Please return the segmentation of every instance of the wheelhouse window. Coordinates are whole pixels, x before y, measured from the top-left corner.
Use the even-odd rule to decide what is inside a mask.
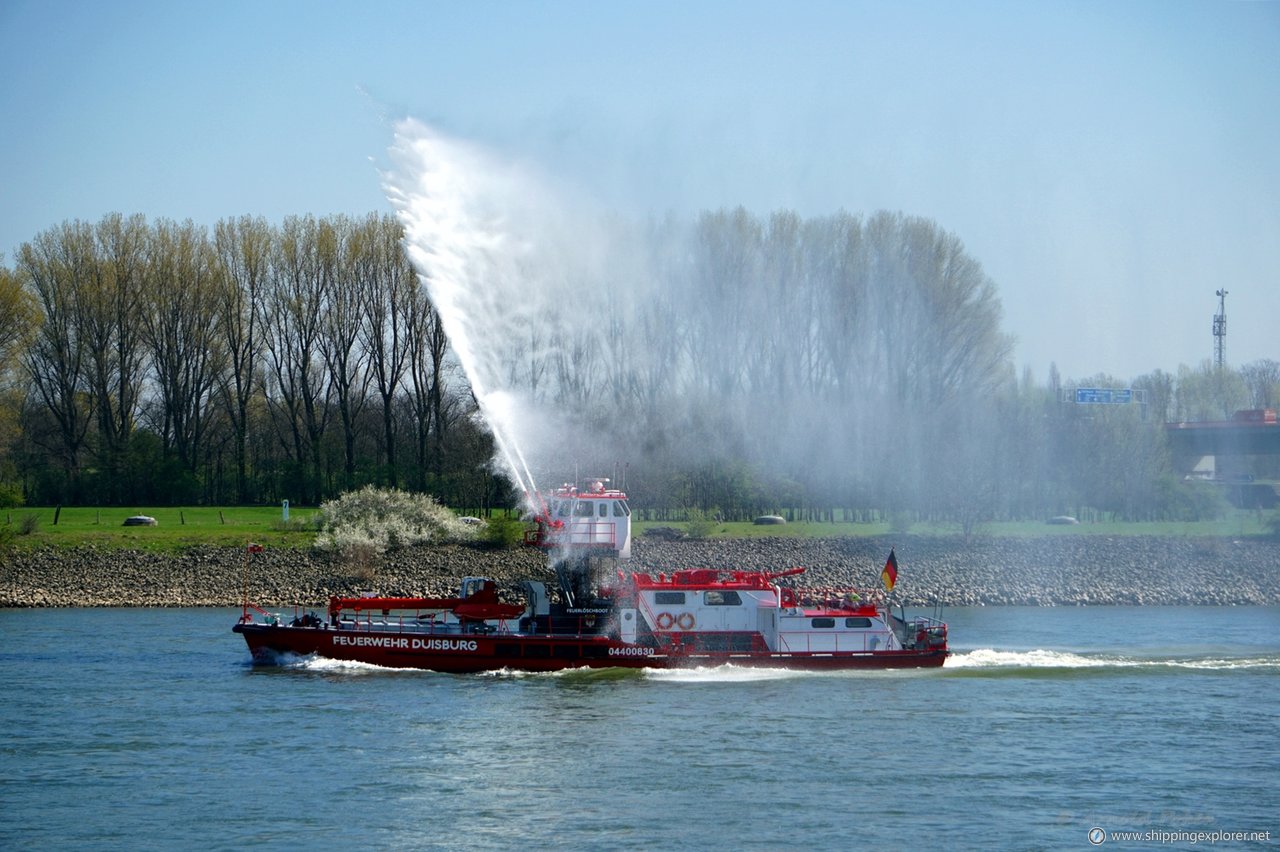
[[[597,513],[598,517],[605,518],[608,514],[608,504],[604,502],[599,502],[597,509],[598,509]]]
[[[630,515],[629,507],[625,500],[616,500],[612,502],[614,516],[621,517]]]
[[[704,604],[711,606],[736,606],[741,605],[742,601],[738,592],[731,590],[709,590],[704,593]]]
[[[845,628],[870,628],[872,625],[871,619],[864,617],[847,617],[845,620]]]
[[[660,605],[681,605],[685,604],[685,592],[680,592],[660,591],[655,593],[655,604]]]
[[[582,501],[578,501],[575,508],[575,516],[580,517],[591,517],[594,513],[591,502],[584,500]]]
[[[819,617],[811,619],[811,626],[816,629],[829,629],[835,627],[835,619],[830,617]]]

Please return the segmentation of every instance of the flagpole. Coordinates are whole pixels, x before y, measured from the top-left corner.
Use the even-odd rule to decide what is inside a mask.
[[[896,585],[898,570],[896,555],[896,546],[891,546],[891,551],[881,572],[881,583],[886,592],[885,605],[886,616],[891,615],[892,598]]]
[[[253,543],[247,542],[243,552],[242,589],[243,596],[242,601],[242,622],[248,621],[248,595],[249,573],[249,556],[252,551]]]

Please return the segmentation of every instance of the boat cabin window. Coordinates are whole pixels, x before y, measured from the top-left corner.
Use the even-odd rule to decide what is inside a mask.
[[[845,628],[870,628],[872,625],[871,619],[864,617],[847,617],[845,620]]]
[[[834,628],[836,619],[828,617],[819,617],[811,619],[812,628]]]
[[[590,517],[594,514],[592,504],[587,501],[578,501],[578,502],[575,508],[575,516],[580,517]]]
[[[685,604],[685,592],[659,591],[655,593],[655,604],[662,605],[681,605]]]
[[[559,517],[567,517],[571,503],[567,501],[554,503],[553,513]]]
[[[615,500],[613,503],[613,514],[618,517],[630,515],[629,508],[625,500]]]
[[[597,510],[597,515],[602,518],[607,517],[608,513],[608,503],[601,501],[603,502],[598,503]]]
[[[741,605],[741,599],[738,592],[731,590],[709,590],[704,593],[704,604],[712,606],[736,606]]]

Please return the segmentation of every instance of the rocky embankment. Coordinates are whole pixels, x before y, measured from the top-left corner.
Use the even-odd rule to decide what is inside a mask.
[[[1203,538],[1062,536],[1026,539],[988,538],[966,542],[958,538],[901,536],[894,538],[901,569],[897,591],[908,604],[923,605],[939,600],[949,605],[1280,604],[1280,542]],[[229,606],[241,603],[245,583],[245,554],[237,548],[196,548],[177,555],[86,548],[10,552],[0,557],[0,607],[93,606]],[[391,554],[373,564],[354,564],[334,555],[310,551],[270,550],[252,556],[247,572],[249,600],[265,605],[321,605],[331,594],[351,594],[367,588],[389,595],[452,595],[462,576],[487,576],[503,581],[525,578],[552,579],[543,555],[533,550],[496,551],[462,546],[419,547]],[[799,539],[784,538],[666,542],[643,538],[636,540],[630,569],[653,572],[699,567],[779,570],[801,565],[809,569],[796,585],[876,587],[890,541],[861,538]]]
[[[1207,538],[1060,535],[1035,538],[977,538],[967,542],[957,537],[896,536],[893,540],[860,538],[792,539],[651,543],[637,549],[635,562],[653,571],[678,563],[685,567],[768,569],[802,566],[808,569],[801,579],[803,585],[878,588],[880,573],[892,543],[900,564],[897,592],[911,606],[940,602],[951,605],[1251,605],[1280,604],[1280,542]]]

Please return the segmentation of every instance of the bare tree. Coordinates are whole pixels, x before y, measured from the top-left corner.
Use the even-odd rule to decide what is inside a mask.
[[[560,343],[552,358],[557,390],[556,403],[565,410],[583,412],[589,409],[599,372],[598,366],[600,354],[597,342],[597,330],[578,328],[564,330],[556,336]]]
[[[78,492],[87,430],[93,417],[88,345],[82,334],[80,322],[80,295],[93,275],[94,239],[92,226],[78,221],[68,222],[40,234],[31,242],[20,246],[18,258],[19,269],[33,293],[43,319],[24,360],[37,400],[52,421],[56,438],[49,448],[60,459],[71,496]]]
[[[415,425],[415,445],[419,487],[425,487],[427,473],[430,468],[439,477],[443,466],[442,450],[446,427],[444,386],[445,361],[448,350],[448,340],[441,320],[429,299],[425,285],[420,282],[412,289],[408,314],[408,368]],[[429,451],[429,444],[434,434],[434,453]]]
[[[1173,401],[1175,380],[1172,375],[1160,369],[1136,378],[1132,383],[1132,387],[1143,391],[1145,395],[1143,411],[1144,418],[1153,423],[1162,424],[1169,420]]]
[[[1274,408],[1280,399],[1280,363],[1272,359],[1260,359],[1240,367],[1240,373],[1249,391],[1250,403],[1253,408]]]
[[[363,299],[355,255],[350,244],[353,227],[351,220],[342,216],[319,220],[316,237],[317,264],[320,297],[324,306],[319,323],[318,347],[329,376],[343,433],[345,488],[354,487],[357,422],[368,400],[367,350],[358,345],[364,328]]]
[[[225,338],[218,322],[224,280],[205,230],[188,220],[180,225],[166,219],[156,223],[148,249],[147,280],[147,303],[144,315],[144,333],[161,399],[159,431],[166,449],[172,449],[187,470],[196,472],[210,420],[211,397],[226,365]]]
[[[304,478],[302,500],[314,502],[320,493],[321,441],[328,424],[332,381],[321,360],[320,343],[325,305],[324,283],[319,260],[319,226],[313,216],[287,218],[279,231],[262,306],[269,381],[264,387],[264,395],[281,443],[293,456]]]
[[[243,503],[248,500],[247,447],[250,402],[260,383],[256,366],[262,349],[260,322],[263,295],[270,273],[272,233],[264,218],[244,216],[238,219],[220,221],[215,228],[215,244],[224,284],[218,306],[219,326],[223,333],[228,365],[221,378],[222,394],[226,412],[234,433],[234,450],[237,472],[236,487],[237,501]]]
[[[1235,410],[1247,407],[1250,393],[1243,377],[1234,370],[1218,367],[1206,359],[1196,368],[1180,365],[1177,376],[1174,398],[1174,419],[1178,421],[1210,421],[1227,419]]]
[[[409,361],[408,332],[417,280],[402,246],[402,227],[393,216],[372,214],[354,228],[350,248],[363,315],[362,342],[368,357],[369,371],[382,403],[383,450],[389,486],[397,487],[395,399]]]
[[[106,481],[117,499],[122,496],[115,487],[124,471],[126,453],[136,420],[145,376],[145,353],[143,343],[143,280],[146,264],[146,247],[149,231],[143,216],[135,215],[127,219],[115,212],[103,218],[95,229],[95,258],[80,300],[80,323],[89,349],[94,405],[97,413],[98,455],[107,474]]]

